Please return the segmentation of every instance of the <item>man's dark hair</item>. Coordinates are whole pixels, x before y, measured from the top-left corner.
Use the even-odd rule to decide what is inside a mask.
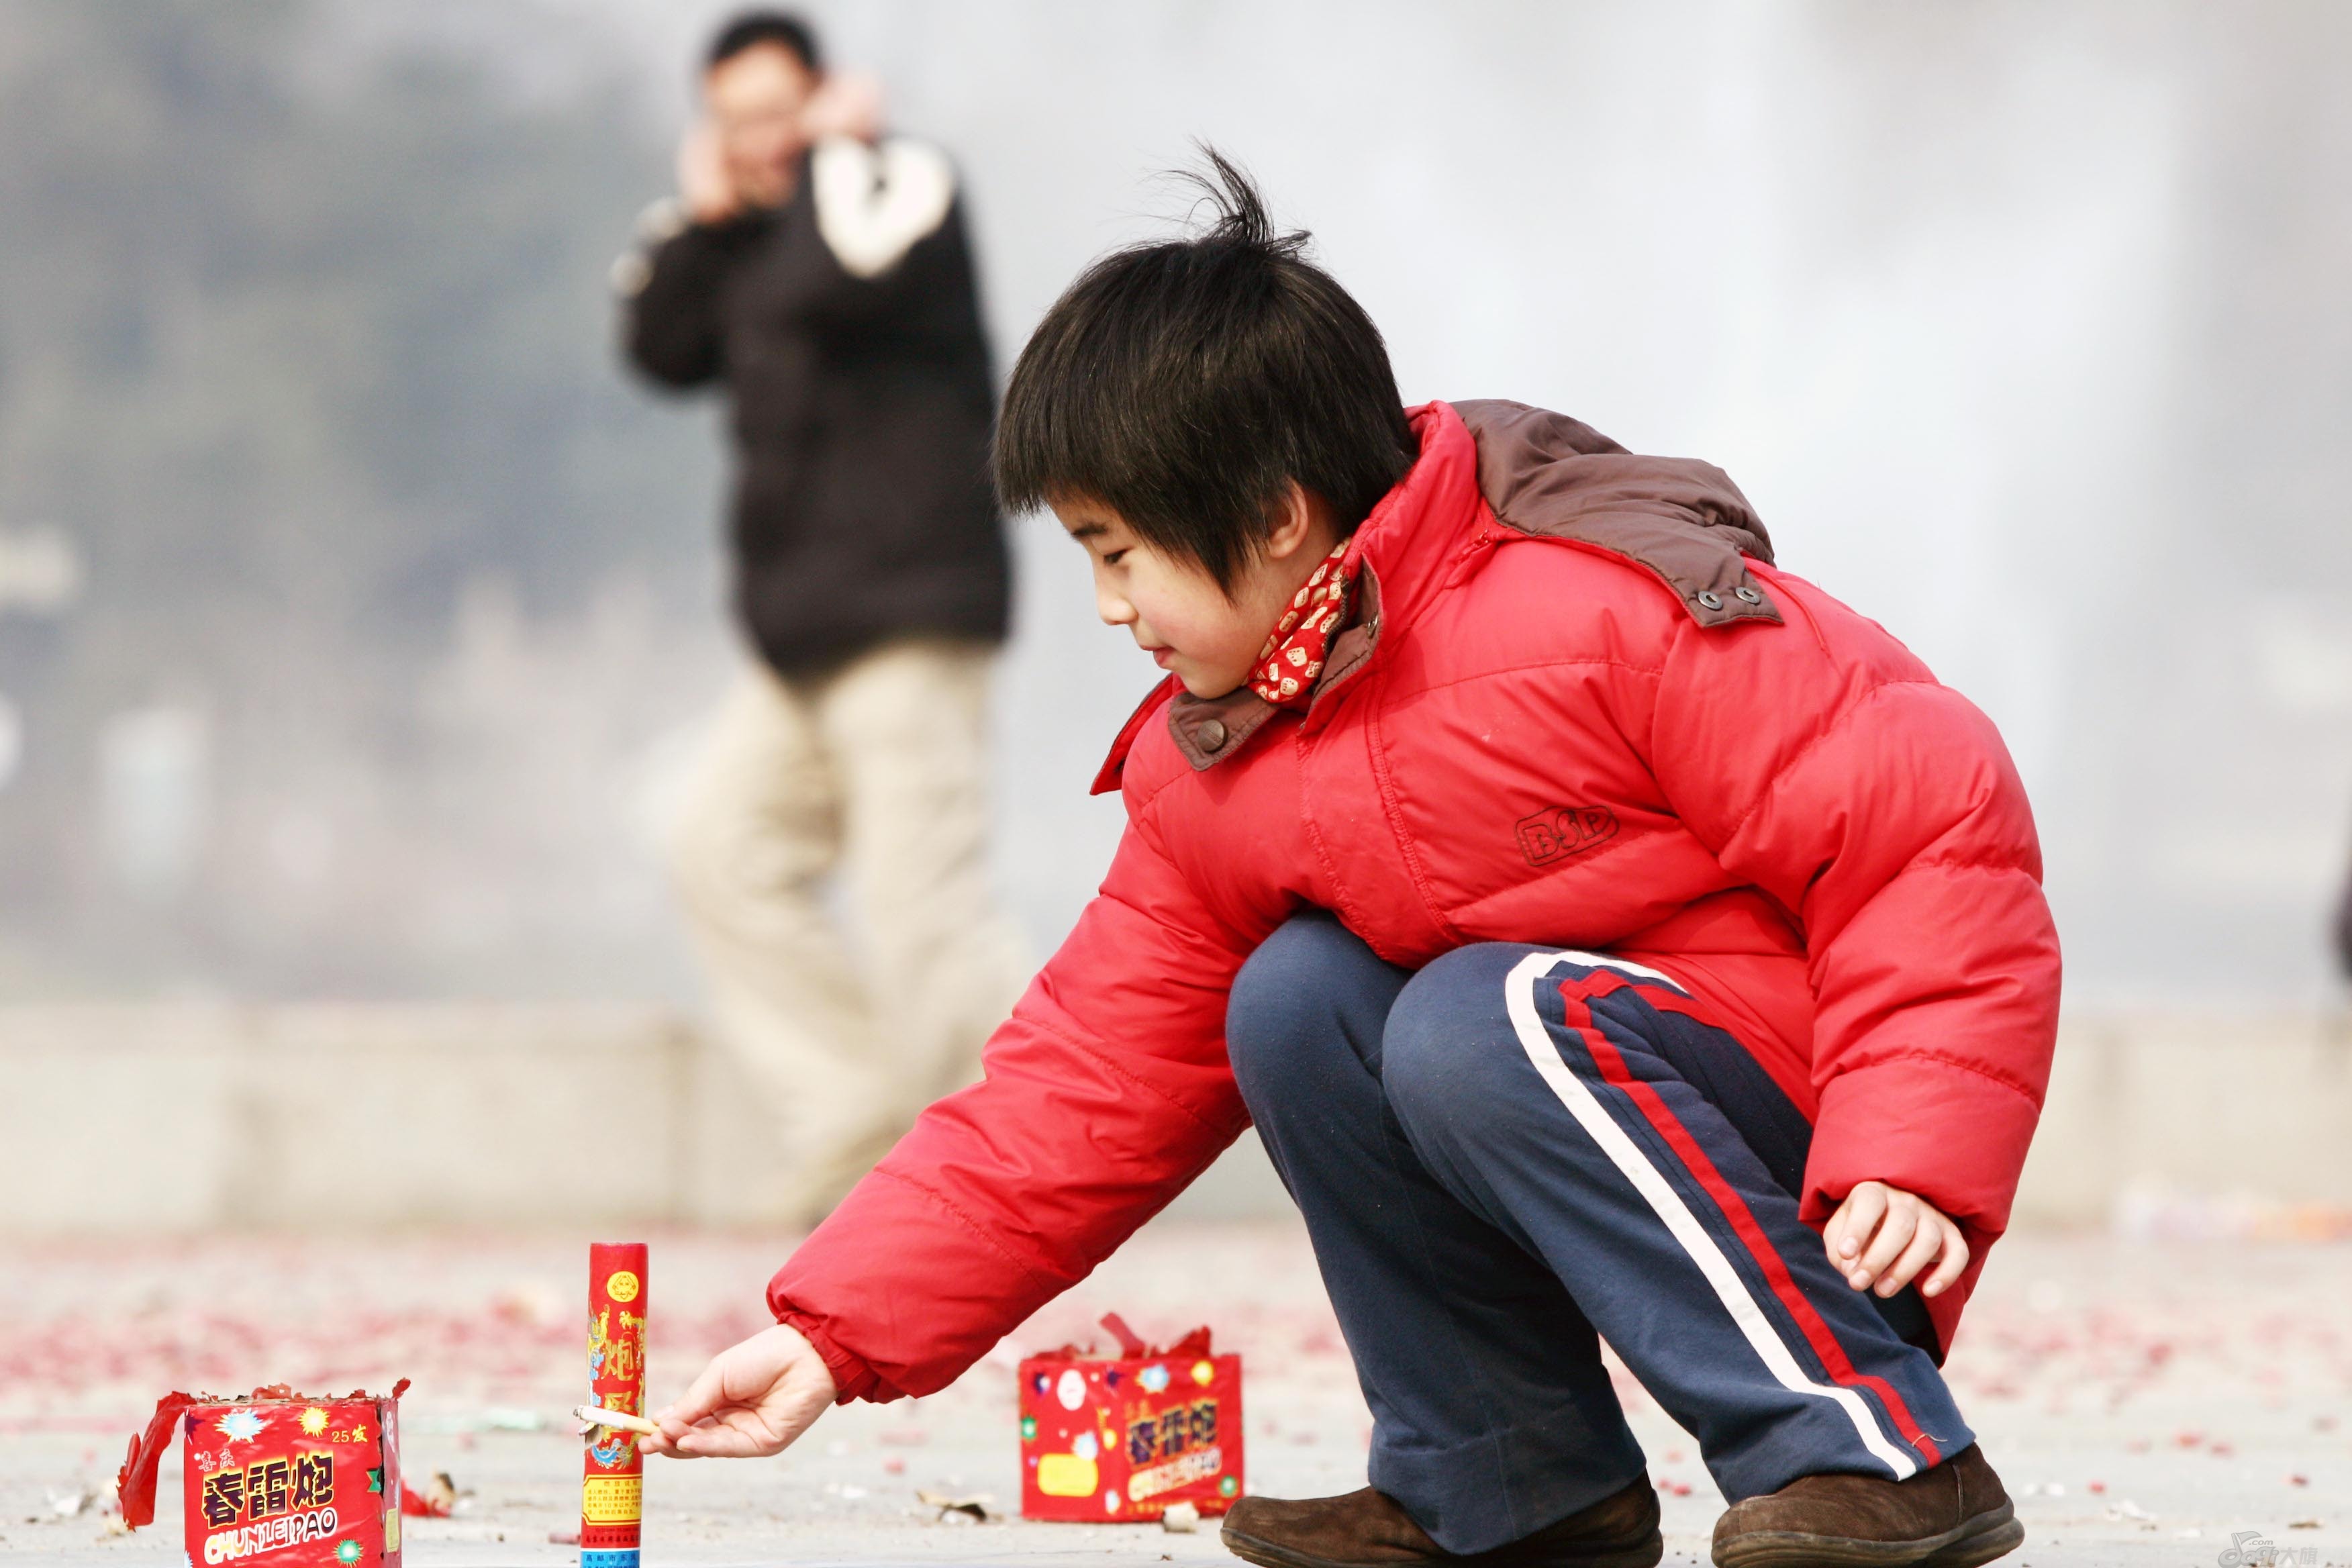
[[[1304,258],[1308,235],[1275,230],[1259,193],[1239,167],[1206,148],[1207,171],[1188,177],[1213,209],[1213,221],[1189,237],[1123,248],[1094,263],[1051,307],[1021,353],[1005,395],[993,454],[1002,503],[1014,512],[1079,497],[1109,508],[1153,549],[1196,563],[1227,591],[1260,546],[1290,480],[1328,502],[1349,534],[1418,456],[1381,337],[1364,310],[1328,274]]]
[[[704,69],[709,70],[750,49],[763,45],[778,45],[789,50],[811,74],[820,74],[823,69],[821,51],[813,30],[807,22],[796,15],[782,11],[763,9],[740,13],[720,28],[707,51]]]

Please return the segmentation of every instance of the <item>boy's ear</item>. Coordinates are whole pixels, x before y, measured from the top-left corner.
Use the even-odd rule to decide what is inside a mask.
[[[1264,554],[1268,560],[1282,561],[1297,552],[1310,537],[1314,527],[1314,509],[1311,498],[1296,479],[1290,479],[1271,507],[1270,526],[1263,545]]]

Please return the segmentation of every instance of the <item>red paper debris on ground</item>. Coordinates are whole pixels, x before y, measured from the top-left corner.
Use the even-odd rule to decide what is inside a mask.
[[[403,1378],[389,1395],[310,1396],[274,1384],[236,1398],[173,1393],[160,1401],[145,1430],[132,1438],[117,1486],[124,1523],[133,1529],[153,1521],[157,1466],[175,1427],[184,1440],[185,1547],[190,1564],[252,1561],[275,1568],[341,1568],[349,1563],[396,1568],[401,1562],[402,1491],[398,1468],[397,1402],[409,1385]]]
[[[1213,1354],[1210,1330],[1204,1326],[1166,1349],[1153,1349],[1113,1313],[1101,1323],[1119,1342],[1120,1354],[1106,1357],[1073,1345],[1024,1360],[1020,1366],[1020,1421],[1023,1458],[1023,1516],[1034,1520],[1079,1521],[1152,1520],[1178,1502],[1191,1503],[1202,1514],[1222,1514],[1244,1490],[1244,1451],[1241,1357]]]
[[[404,1485],[399,1501],[400,1512],[408,1517],[443,1518],[450,1516],[455,1509],[457,1494],[451,1478],[446,1473],[437,1473],[425,1481]]]

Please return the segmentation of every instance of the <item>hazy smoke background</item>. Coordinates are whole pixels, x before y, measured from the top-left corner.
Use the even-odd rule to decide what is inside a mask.
[[[1247,163],[1387,330],[1408,397],[1507,395],[1574,412],[1637,448],[1714,458],[1759,502],[1788,565],[1876,616],[2002,724],[2038,804],[2076,1002],[2256,998],[2307,1005],[2329,993],[2320,930],[2352,825],[2352,98],[2339,90],[2352,11],[2332,4],[1854,4],[916,3],[812,5],[835,58],[884,76],[901,127],[940,140],[965,169],[1001,361],[1080,264],[1182,207],[1147,177],[1207,137]],[[665,191],[698,46],[724,6],[672,1],[0,0],[0,994],[691,995],[650,837],[668,780],[736,656],[719,613],[717,423],[627,385],[614,358],[605,273],[638,206]],[[1044,952],[1107,862],[1119,812],[1083,794],[1102,748],[1156,672],[1092,621],[1080,555],[1034,519],[1020,524],[1020,636],[1003,676],[1000,876]]]

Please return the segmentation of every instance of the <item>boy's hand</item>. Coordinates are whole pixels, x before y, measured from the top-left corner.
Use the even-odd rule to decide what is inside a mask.
[[[678,1457],[762,1457],[776,1454],[794,1441],[835,1399],[838,1389],[823,1359],[798,1331],[781,1324],[761,1331],[718,1354],[683,1396],[656,1416],[661,1433],[639,1439],[645,1452]]]
[[[1931,1263],[1937,1265],[1919,1287],[1923,1297],[1935,1297],[1958,1280],[1969,1262],[1970,1252],[1958,1225],[1917,1195],[1876,1181],[1865,1181],[1855,1185],[1826,1224],[1823,1234],[1829,1258],[1855,1289],[1875,1287],[1879,1297],[1892,1297]]]

